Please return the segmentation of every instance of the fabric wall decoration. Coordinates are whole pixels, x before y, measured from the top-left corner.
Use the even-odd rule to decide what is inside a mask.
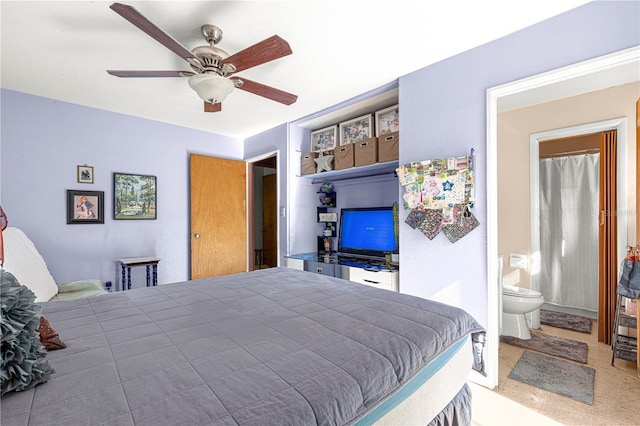
[[[472,149],[471,155],[467,156],[428,160],[406,164],[396,169],[400,183],[404,188],[403,196],[404,208],[410,211],[405,221],[406,224],[424,234],[428,239],[433,239],[442,231],[453,244],[477,227],[479,223],[471,211],[475,198],[473,164],[474,158]]]

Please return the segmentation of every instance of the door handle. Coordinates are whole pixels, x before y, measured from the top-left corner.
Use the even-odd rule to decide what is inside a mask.
[[[196,233],[194,235],[195,240],[196,239],[200,238],[200,234]]]

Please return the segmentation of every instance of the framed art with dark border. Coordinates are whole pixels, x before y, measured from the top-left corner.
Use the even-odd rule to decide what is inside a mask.
[[[94,184],[94,169],[92,166],[82,165],[77,165],[77,182],[79,183]]]
[[[104,224],[104,191],[98,191],[67,190],[67,224]]]
[[[311,132],[311,152],[317,152],[331,150],[336,148],[337,140],[337,135],[338,125],[333,125]]]
[[[156,199],[157,195],[156,176],[122,173],[113,173],[114,193],[114,220],[154,220],[157,218]]]

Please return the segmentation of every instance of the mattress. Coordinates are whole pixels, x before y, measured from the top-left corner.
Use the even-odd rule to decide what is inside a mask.
[[[380,426],[415,425],[424,424],[438,415],[457,394],[466,383],[472,359],[471,339],[468,338],[452,346],[442,353],[409,381],[360,420],[355,424],[362,426],[373,424]]]
[[[465,311],[443,304],[312,273],[284,268],[270,269],[109,294],[89,299],[42,303],[43,312],[68,348],[48,353],[47,358],[56,372],[49,382],[26,391],[5,395],[2,399],[2,424],[56,425],[95,424],[161,425],[192,424],[241,425],[245,424],[282,425],[384,423],[412,401],[431,408],[418,416],[435,414],[456,394],[471,368],[470,334],[484,331]]]

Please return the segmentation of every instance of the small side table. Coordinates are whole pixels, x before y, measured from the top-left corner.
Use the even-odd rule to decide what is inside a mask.
[[[135,258],[128,258],[118,259],[118,261],[121,265],[122,281],[122,290],[131,290],[131,268],[138,266],[146,266],[146,286],[157,286],[157,266],[160,260],[159,258],[151,257],[139,257]],[[150,268],[152,268],[152,276],[151,272]]]

